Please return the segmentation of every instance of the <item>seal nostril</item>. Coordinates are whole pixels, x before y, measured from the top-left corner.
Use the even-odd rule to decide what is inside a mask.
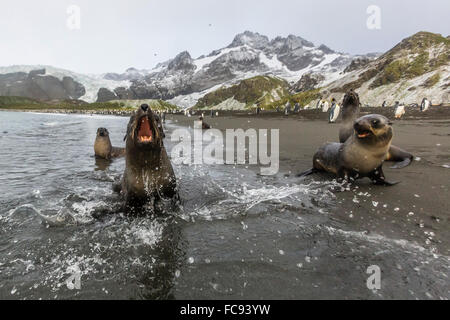
[[[146,104],[143,104],[142,106],[141,104],[141,108],[145,113],[149,108],[150,107]]]

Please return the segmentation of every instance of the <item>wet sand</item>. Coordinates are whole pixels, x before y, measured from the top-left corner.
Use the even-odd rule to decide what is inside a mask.
[[[394,135],[393,144],[401,147],[414,154],[416,160],[408,167],[401,169],[390,169],[392,162],[386,162],[383,167],[387,178],[393,181],[401,181],[400,184],[390,187],[372,185],[368,179],[362,179],[351,185],[349,191],[335,191],[336,207],[331,210],[332,219],[338,220],[342,229],[377,234],[393,239],[410,241],[439,254],[450,255],[450,199],[449,195],[450,181],[450,107],[428,113],[417,113],[415,120],[394,120]],[[293,175],[311,167],[313,154],[320,145],[327,142],[336,142],[340,124],[327,124],[326,115],[311,109],[308,116],[317,120],[305,119],[305,113],[288,116],[277,114],[247,115],[243,114],[231,116],[205,117],[205,121],[213,127],[223,130],[229,128],[256,129],[265,128],[280,129],[280,170],[278,175]],[[189,117],[169,114],[168,118],[180,125],[191,126],[197,116]],[[322,181],[335,178],[325,174],[316,174],[306,178],[298,183],[307,183],[311,181]],[[388,111],[393,108],[375,108]],[[361,113],[367,113],[364,107]],[[410,118],[415,113],[410,112]]]

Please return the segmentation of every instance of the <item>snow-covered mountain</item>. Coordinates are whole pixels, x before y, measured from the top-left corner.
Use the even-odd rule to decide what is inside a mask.
[[[61,69],[54,68],[50,66],[26,66],[0,67],[0,74],[16,72],[29,72],[36,69],[45,69],[47,76],[53,76],[61,80],[65,77],[70,77],[84,87],[84,94],[80,96],[70,96],[70,98],[84,100],[88,102],[100,102],[119,99],[163,99],[184,107],[194,106],[198,100],[206,94],[223,86],[229,86],[237,83],[244,79],[260,75],[270,75],[286,80],[292,84],[298,81],[306,74],[320,74],[321,85],[325,85],[339,78],[355,57],[348,54],[336,52],[324,45],[317,46],[310,42],[300,37],[292,35],[270,39],[266,36],[248,31],[235,36],[231,43],[227,46],[195,59],[186,51],[180,53],[171,60],[161,63],[149,70],[138,70],[134,68],[128,68],[123,74],[113,73],[108,73],[101,75],[84,75]],[[43,94],[39,98],[47,96],[52,97],[51,93]],[[369,55],[360,57],[364,59],[374,58]],[[9,87],[11,83],[4,83],[4,87]]]
[[[95,102],[97,99],[97,95],[100,88],[105,88],[112,90],[120,86],[130,87],[131,82],[126,80],[122,81],[109,80],[103,75],[86,75],[55,67],[46,65],[12,65],[14,66],[0,67],[0,96],[1,95],[11,95],[22,96],[40,100],[67,99],[76,99],[83,100],[87,102]],[[42,95],[38,95],[29,89],[29,85],[33,85],[37,84],[29,76],[35,76],[35,70],[40,70],[39,75],[42,78],[55,78],[62,82],[66,78],[71,78],[83,88],[78,94],[71,95],[66,91],[67,97],[62,98],[54,93],[55,85],[39,86],[40,91],[42,91]],[[26,87],[25,83],[28,78],[30,83]],[[2,86],[5,90],[1,90]],[[49,98],[45,99],[46,95]]]
[[[291,82],[297,81],[306,73],[321,73],[330,82],[336,79],[343,70],[350,64],[354,57],[348,54],[338,53],[323,45],[318,46],[298,36],[278,37],[271,40],[266,36],[247,31],[236,36],[230,45],[194,59],[187,51],[182,52],[173,59],[158,65],[150,70],[129,70],[122,74],[114,74],[113,79],[131,81],[131,85],[113,90],[103,90],[98,98],[100,102],[114,98],[119,99],[156,98],[168,100],[173,103],[186,107],[192,106],[204,95],[220,87],[236,84],[241,80],[260,75],[269,75],[278,77]],[[109,73],[106,78],[111,79]]]

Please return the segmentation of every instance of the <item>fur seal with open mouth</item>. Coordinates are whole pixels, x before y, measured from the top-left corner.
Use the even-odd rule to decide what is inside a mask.
[[[393,135],[391,124],[387,118],[381,115],[371,114],[359,118],[355,121],[353,126],[354,130],[353,134],[343,143],[328,143],[321,147],[315,154],[313,158],[313,168],[297,175],[301,177],[317,172],[323,171],[333,173],[337,175],[338,179],[356,179],[365,177],[369,177],[375,184],[393,185],[399,182],[390,182],[385,179],[382,169],[382,165],[388,154]]]
[[[126,211],[129,212],[133,210],[142,208],[145,204],[155,200],[178,198],[176,179],[172,166],[163,143],[163,135],[157,117],[152,111],[148,105],[143,104],[132,115],[128,124],[126,138],[126,165],[120,188],[115,186],[116,191],[120,190],[125,200]]]
[[[342,144],[350,137],[352,136],[354,130],[353,127],[354,120],[359,117],[360,109],[360,102],[358,94],[351,89],[349,92],[345,94],[342,105],[342,125],[339,131],[339,140]],[[390,168],[402,168],[407,166],[411,163],[413,159],[413,155],[406,151],[396,146],[392,145],[391,144],[386,160],[391,161],[397,162]]]
[[[111,143],[109,135],[109,131],[105,128],[98,128],[94,145],[94,150],[96,158],[101,158],[109,160],[113,158],[121,157],[125,155],[125,148],[113,147]]]

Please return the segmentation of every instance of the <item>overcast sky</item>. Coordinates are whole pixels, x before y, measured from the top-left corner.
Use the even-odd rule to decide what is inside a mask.
[[[404,38],[422,30],[440,33],[446,36],[450,34],[450,0],[241,0],[33,0],[0,0],[0,66],[16,64],[46,64],[84,73],[123,72],[127,67],[152,68],[157,63],[172,58],[183,50],[189,51],[194,58],[228,45],[236,34],[248,30],[258,32],[272,38],[276,36],[298,35],[318,45],[322,43],[335,50],[354,54],[386,51]],[[377,5],[381,10],[381,30],[369,30],[366,25],[368,15],[365,11],[369,5]],[[80,29],[72,30],[66,26],[68,18],[67,9],[70,5],[77,5],[81,10]]]

